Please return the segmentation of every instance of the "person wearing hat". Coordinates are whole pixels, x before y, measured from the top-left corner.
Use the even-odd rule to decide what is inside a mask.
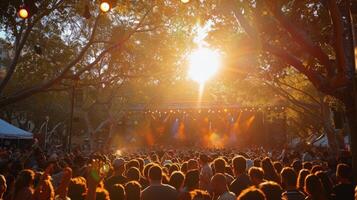
[[[125,160],[121,158],[118,158],[114,160],[112,164],[113,166],[113,171],[114,169],[113,175],[108,178],[105,182],[105,187],[108,189],[112,187],[113,185],[118,184],[125,184],[127,180],[127,179],[123,174],[125,171]]]

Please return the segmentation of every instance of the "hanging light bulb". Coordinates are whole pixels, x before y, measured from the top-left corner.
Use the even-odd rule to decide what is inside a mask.
[[[100,4],[100,10],[103,12],[108,12],[111,8],[111,6],[109,2],[107,1],[102,1]]]
[[[18,13],[19,17],[23,19],[26,19],[32,16],[36,13],[37,13],[38,9],[34,0],[24,0],[23,3],[23,5],[19,8]]]
[[[25,8],[27,7],[21,7],[18,12],[19,17],[23,19],[27,19],[29,16],[29,11]]]
[[[106,13],[107,12],[111,10],[112,8],[116,7],[117,3],[117,0],[101,0],[100,3],[101,1],[100,5],[100,9],[101,11]]]

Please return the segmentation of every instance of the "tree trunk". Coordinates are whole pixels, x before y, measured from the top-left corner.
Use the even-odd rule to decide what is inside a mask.
[[[352,160],[353,172],[354,180],[357,180],[357,118],[357,114],[354,102],[354,98],[351,98],[350,101],[346,102],[345,101],[346,109],[346,114],[350,131],[350,143],[352,156]]]
[[[324,130],[328,139],[329,149],[329,155],[335,159],[337,158],[339,148],[338,147],[335,129],[332,123],[330,106],[328,104],[326,101],[323,101],[322,104],[322,112],[323,124]]]
[[[343,43],[345,50],[346,48],[345,54],[347,63],[345,75],[347,78],[349,83],[347,87],[343,93],[344,95],[343,101],[346,107],[346,114],[350,130],[350,142],[351,146],[352,160],[353,174],[354,180],[357,180],[357,99],[356,76],[356,70],[354,48],[354,41],[355,39],[353,33],[353,19],[350,10],[350,1],[341,1],[340,9],[343,16],[345,18],[343,26],[344,26],[344,39]]]

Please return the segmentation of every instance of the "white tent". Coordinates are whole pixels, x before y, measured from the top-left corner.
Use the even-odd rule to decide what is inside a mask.
[[[0,119],[0,138],[5,139],[33,139],[33,134],[24,130],[21,129],[8,123],[7,122]]]

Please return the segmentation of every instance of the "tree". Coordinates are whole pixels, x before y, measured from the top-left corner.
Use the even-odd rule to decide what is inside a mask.
[[[292,1],[288,0],[276,1],[260,1],[240,2],[228,0],[221,0],[221,9],[226,12],[226,16],[230,17],[231,11],[234,17],[239,23],[240,27],[248,36],[248,40],[255,46],[258,51],[261,50],[263,57],[261,60],[273,60],[276,58],[280,60],[288,66],[291,66],[306,76],[316,89],[325,94],[340,100],[345,105],[346,113],[350,127],[353,165],[354,169],[357,169],[357,139],[356,134],[357,130],[355,76],[355,62],[354,58],[352,26],[353,24],[352,17],[350,13],[350,1],[345,0],[337,1],[333,0],[306,2],[308,1]],[[354,170],[355,176],[357,178],[357,170]]]
[[[87,5],[78,1],[54,0],[50,1],[35,1],[36,12],[31,13],[30,19],[22,20],[16,17],[16,11],[21,5],[20,1],[6,1],[2,2],[0,24],[2,29],[6,34],[8,40],[12,41],[13,51],[13,55],[10,64],[7,68],[6,74],[0,84],[0,107],[14,103],[67,82],[78,77],[81,78],[88,72],[95,67],[110,53],[115,50],[117,55],[126,43],[135,33],[140,32],[151,31],[155,22],[147,24],[147,17],[152,11],[153,5],[149,3],[141,3],[127,9],[126,15],[127,19],[123,20],[113,11],[114,16],[109,16],[100,12],[95,2],[90,1]],[[35,80],[31,85],[25,85],[20,88],[18,87],[8,88],[10,81],[16,74],[20,74],[24,76],[19,79],[24,80],[30,79]],[[84,7],[83,5],[89,6],[92,10],[91,14],[94,15],[89,19],[85,19],[80,13]],[[49,48],[42,48],[42,53],[37,52],[41,56],[37,56],[32,53],[31,47],[39,45],[48,46],[52,46]],[[32,73],[18,73],[22,71],[26,72],[30,71]],[[27,55],[31,58],[24,59]],[[108,36],[112,40],[107,40]]]

